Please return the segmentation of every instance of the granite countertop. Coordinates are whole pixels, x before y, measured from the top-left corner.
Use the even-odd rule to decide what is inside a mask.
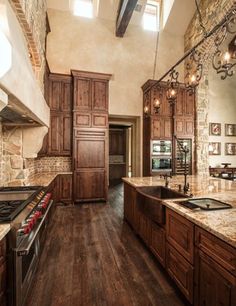
[[[177,200],[163,200],[164,205],[182,215],[194,223],[215,235],[236,248],[236,182],[212,177],[195,175],[196,176],[188,176],[187,180],[190,185],[190,193],[192,193],[194,198],[205,197],[213,198],[232,205],[232,209],[228,209],[209,211],[198,210],[194,211],[175,203]],[[132,178],[123,178],[124,181],[135,187],[164,185],[164,179],[160,179],[159,177],[136,177]],[[169,188],[177,190],[179,184],[183,185],[184,180],[183,176],[174,176],[170,181]]]
[[[38,173],[32,176],[25,181],[25,186],[48,186],[54,179],[57,175],[62,174],[72,174],[72,172],[45,172],[43,173]],[[11,228],[9,223],[5,224],[0,224],[0,240],[4,238],[6,234],[10,231],[10,227]],[[8,184],[9,187],[14,187],[10,184]]]

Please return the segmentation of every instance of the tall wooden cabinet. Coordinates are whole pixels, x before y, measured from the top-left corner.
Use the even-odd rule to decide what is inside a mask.
[[[107,181],[108,159],[108,88],[111,75],[106,74],[72,70],[73,80],[74,95],[73,104],[73,190],[74,202],[81,202],[106,201],[108,184]]]
[[[47,101],[50,108],[50,126],[48,134],[45,136],[43,146],[39,154],[41,156],[45,155],[58,156],[71,156],[72,141],[72,80],[71,76],[67,75],[60,74],[50,73],[47,79],[47,84],[45,88],[45,96]]]
[[[195,95],[189,94],[184,86],[184,84],[180,86],[178,93],[177,99],[174,105],[170,104],[166,97],[167,86],[167,82],[161,82],[156,86],[152,86],[157,82],[153,80],[149,80],[142,86],[143,92],[143,107],[147,106],[149,110],[149,113],[143,117],[143,176],[149,176],[154,174],[151,168],[152,163],[151,140],[168,140],[172,141],[172,172],[181,174],[183,171],[183,156],[179,153],[179,148],[175,139],[174,134],[182,142],[188,142],[190,149],[190,153],[188,157],[188,165],[190,174],[194,172],[194,147],[195,125]],[[154,106],[154,101],[157,97],[160,101],[160,108],[157,114],[155,113]]]

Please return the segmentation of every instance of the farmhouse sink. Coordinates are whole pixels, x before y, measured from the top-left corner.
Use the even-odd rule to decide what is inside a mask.
[[[161,225],[165,224],[165,207],[163,204],[163,200],[172,199],[188,198],[187,197],[186,195],[165,187],[161,186],[146,186],[144,187],[140,187],[136,188],[137,192],[137,201],[139,208],[139,210],[147,216],[153,221]]]
[[[170,199],[185,198],[189,196],[186,196],[186,195],[171,189],[167,188],[163,186],[146,186],[142,187],[138,187],[137,190],[140,193],[149,197],[151,197],[159,199]]]

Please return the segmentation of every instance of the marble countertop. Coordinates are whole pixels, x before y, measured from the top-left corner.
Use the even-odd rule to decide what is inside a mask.
[[[47,186],[55,179],[57,175],[62,174],[72,174],[72,172],[46,172],[44,173],[39,173],[32,176],[25,181],[25,186]],[[6,234],[10,231],[11,226],[7,223],[8,224],[0,224],[0,240],[4,238]],[[9,184],[7,185],[10,187],[14,187],[13,185]]]
[[[184,207],[175,202],[179,200],[167,200],[163,201],[164,205],[182,215],[194,223],[215,235],[236,248],[236,181],[232,181],[209,177],[210,176],[202,176],[196,175],[194,176],[188,176],[187,180],[190,185],[190,193],[192,193],[194,198],[206,197],[213,198],[232,205],[232,209],[227,209],[210,211],[196,210],[194,211]],[[159,177],[134,177],[132,178],[124,178],[122,180],[135,187],[148,186],[164,186],[164,179],[160,179]],[[174,176],[170,181],[169,188],[173,189],[178,191],[178,187],[179,183],[183,186],[184,179],[183,176]]]

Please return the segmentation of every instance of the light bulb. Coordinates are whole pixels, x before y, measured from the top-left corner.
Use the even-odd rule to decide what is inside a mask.
[[[156,98],[154,101],[154,107],[158,107],[156,108],[160,107],[160,103],[159,99]]]
[[[190,78],[190,83],[193,84],[196,82],[196,76],[193,74]]]
[[[230,60],[231,56],[229,52],[227,51],[226,51],[223,56],[223,65],[228,64]]]
[[[171,89],[170,94],[173,98],[176,94],[176,91],[173,89]]]
[[[145,106],[144,109],[144,113],[147,114],[149,109],[148,106]]]

